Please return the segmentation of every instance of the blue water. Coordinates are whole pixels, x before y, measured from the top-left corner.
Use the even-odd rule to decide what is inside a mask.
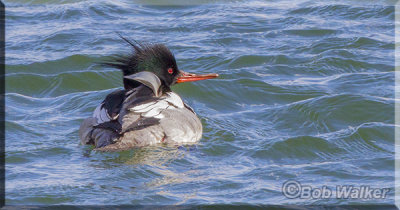
[[[394,17],[394,1],[257,1],[209,1],[177,2],[143,1],[17,0],[5,1],[6,9],[6,204],[71,204],[78,205],[97,204],[170,205],[193,204],[394,204],[394,199]],[[106,95],[122,86],[121,73],[115,69],[103,67],[95,64],[117,54],[129,52],[129,48],[118,36],[116,32],[135,40],[166,44],[174,53],[180,68],[189,72],[221,74],[218,79],[177,85],[172,88],[197,112],[203,123],[204,131],[201,141],[197,145],[176,147],[158,146],[115,153],[93,152],[91,147],[79,145],[78,129],[83,119],[87,118]],[[376,188],[389,188],[390,192],[385,199],[288,199],[282,193],[282,184],[288,180],[295,180],[313,187],[327,186],[333,189],[338,185],[365,185]]]

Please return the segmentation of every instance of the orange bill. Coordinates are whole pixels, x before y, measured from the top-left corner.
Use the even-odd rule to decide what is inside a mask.
[[[182,71],[180,71],[180,75],[177,79],[176,83],[190,82],[202,80],[210,79],[218,77],[219,75],[215,73],[205,74],[197,74],[189,73]]]

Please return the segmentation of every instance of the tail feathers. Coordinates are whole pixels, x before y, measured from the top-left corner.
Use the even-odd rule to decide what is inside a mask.
[[[94,142],[92,138],[91,138],[93,130],[93,126],[97,123],[97,120],[94,118],[86,118],[82,123],[79,130],[79,136],[81,140],[81,144],[83,145],[94,144]]]
[[[83,121],[79,130],[79,136],[81,140],[81,144],[84,145],[93,145],[97,148],[105,147],[106,146],[114,143],[119,137],[119,133],[116,132],[112,130],[100,128],[97,128],[97,122],[96,118],[91,117],[89,118],[88,118]]]

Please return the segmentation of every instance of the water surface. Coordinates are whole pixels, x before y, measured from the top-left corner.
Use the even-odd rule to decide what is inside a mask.
[[[256,1],[219,2],[166,5],[156,1],[145,3],[138,1],[19,0],[5,2],[6,10],[6,204],[135,204],[345,204],[394,204],[394,8],[391,1],[330,1]],[[204,126],[203,138],[196,146],[170,147],[160,146],[115,153],[92,152],[90,147],[79,146],[78,128],[82,120],[89,116],[107,94],[121,87],[121,72],[94,64],[115,54],[128,52],[129,48],[115,32],[140,41],[165,43],[174,53],[180,68],[189,72],[221,74],[219,79],[177,85],[173,88],[198,114]],[[344,185],[365,185],[392,189],[386,199],[316,199],[306,200],[285,198],[280,189],[286,180],[296,180],[314,187]]]

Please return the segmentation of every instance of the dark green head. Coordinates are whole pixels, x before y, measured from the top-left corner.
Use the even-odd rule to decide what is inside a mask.
[[[185,72],[178,69],[175,58],[171,51],[163,44],[145,44],[135,41],[133,42],[121,36],[119,36],[132,47],[132,53],[124,56],[115,56],[113,61],[108,62],[104,62],[105,65],[115,67],[122,70],[124,78],[123,81],[125,89],[129,90],[137,87],[141,84],[149,83],[142,80],[146,78],[150,79],[152,78],[144,76],[143,78],[131,77],[141,72],[150,72],[157,76],[160,81],[157,89],[161,88],[161,92],[171,91],[170,86],[177,83],[190,82],[214,78],[218,77],[218,74],[210,73],[212,74],[203,74],[201,75]],[[142,73],[139,75],[150,75],[147,73]]]
[[[128,55],[120,56],[116,56],[113,61],[103,63],[104,65],[115,67],[121,70],[124,76],[126,76],[138,73],[144,71],[152,72],[161,80],[163,88],[168,89],[171,85],[175,84],[176,80],[180,73],[176,63],[175,57],[169,49],[165,45],[161,44],[148,44],[140,43],[136,41],[133,42],[121,36],[120,37],[124,40],[132,47],[132,53]],[[139,85],[137,82],[130,80],[124,78],[124,85],[125,89],[130,89],[134,88]]]

